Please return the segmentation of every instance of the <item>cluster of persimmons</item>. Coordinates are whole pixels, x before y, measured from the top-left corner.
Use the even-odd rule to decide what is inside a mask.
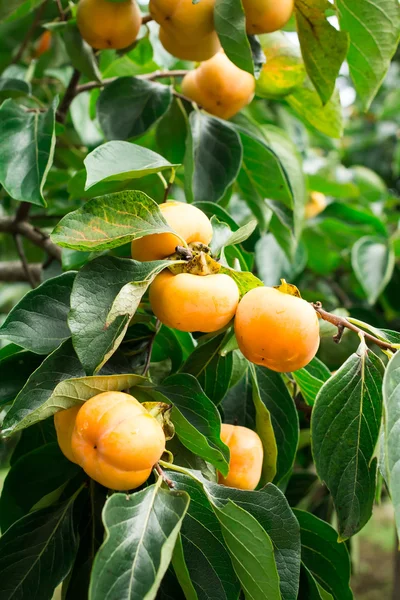
[[[316,354],[319,343],[319,328],[317,314],[310,304],[296,295],[287,292],[287,288],[258,287],[251,289],[241,298],[236,282],[228,274],[219,272],[219,263],[212,258],[209,247],[213,232],[211,222],[201,210],[192,205],[174,201],[169,201],[160,205],[161,212],[172,232],[149,235],[131,242],[132,258],[138,261],[151,261],[171,258],[171,265],[158,275],[150,286],[149,297],[152,310],[162,324],[182,331],[211,333],[226,329],[233,319],[238,346],[245,357],[251,362],[279,372],[291,372],[305,366]],[[128,490],[136,488],[144,483],[164,452],[166,440],[161,424],[131,395],[110,390],[93,397],[81,405],[55,413],[55,423],[60,447],[67,458],[80,465],[91,478],[111,489]],[[244,489],[255,489],[260,479],[263,459],[263,448],[259,436],[252,430],[238,426],[222,424],[221,439],[230,449],[229,473],[225,479],[220,473],[219,482],[224,485]]]
[[[224,119],[228,119],[239,111],[252,100],[255,90],[255,80],[252,75],[238,68],[223,52],[214,24],[214,10],[215,0],[203,0],[195,4],[191,0],[149,0],[150,17],[159,24],[159,40],[166,50],[179,59],[200,62],[197,68],[187,73],[182,82],[182,90],[185,96],[202,107],[210,113]],[[114,1],[110,0],[79,0],[77,15],[77,23],[82,36],[94,49],[123,49],[132,45],[137,38],[142,22],[142,16],[135,0]],[[252,34],[270,33],[280,29],[290,20],[295,0],[243,0],[247,33]]]

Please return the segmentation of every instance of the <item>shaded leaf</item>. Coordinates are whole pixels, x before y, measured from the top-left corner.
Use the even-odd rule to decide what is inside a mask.
[[[225,53],[230,60],[239,68],[253,75],[254,71],[252,52],[251,47],[246,32],[246,18],[241,0],[216,0],[214,11],[214,18],[215,28]]]
[[[62,29],[62,35],[69,58],[71,63],[74,68],[91,80],[101,81],[101,75],[98,67],[93,49],[85,42],[81,35],[75,22],[69,20]]]
[[[314,358],[307,366],[294,372],[293,377],[297,384],[307,404],[312,406],[314,403],[318,393],[325,381],[327,381],[331,375],[329,370],[319,359]]]
[[[8,98],[15,98],[30,95],[31,91],[31,87],[29,83],[24,81],[20,79],[0,77],[0,100]]]
[[[306,81],[302,86],[297,88],[289,95],[285,97],[285,99],[301,120],[308,124],[322,133],[333,138],[340,138],[343,133],[343,117],[339,94],[337,89],[324,107],[317,93],[310,82]]]
[[[21,351],[7,357],[0,361],[0,379],[1,383],[0,392],[0,406],[14,400],[16,396],[25,384],[27,379],[33,371],[37,369],[41,363],[43,359],[36,354],[26,351]]]
[[[395,259],[393,250],[389,242],[383,238],[369,237],[363,237],[356,242],[353,247],[351,257],[353,269],[358,280],[365,292],[370,304],[374,304],[390,280],[392,275],[395,264]]]
[[[160,482],[129,496],[125,494],[114,494],[107,500],[103,513],[103,518],[107,536],[95,559],[92,575],[89,596],[91,600],[103,600],[113,589],[113,595],[121,599],[131,600],[154,599],[162,579],[168,567],[179,531],[190,500],[187,492],[166,490],[160,486]]]

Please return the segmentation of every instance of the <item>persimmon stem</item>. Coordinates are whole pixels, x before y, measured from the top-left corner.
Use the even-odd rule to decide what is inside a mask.
[[[364,337],[374,343],[382,349],[395,352],[399,349],[388,342],[381,340],[352,323],[345,317],[333,314],[326,311],[322,308],[321,302],[310,303],[322,319],[337,327],[338,331],[336,335],[333,338],[336,343],[340,342],[342,338],[345,327],[346,328],[358,334],[362,333]]]
[[[172,490],[175,486],[174,482],[166,476],[165,472],[164,472],[159,463],[154,464],[154,468],[159,476],[166,484]]]

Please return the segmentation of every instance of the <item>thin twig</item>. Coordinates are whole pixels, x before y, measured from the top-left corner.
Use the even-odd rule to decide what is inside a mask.
[[[165,472],[163,470],[159,464],[160,463],[156,463],[154,466],[154,468],[158,474],[167,485],[170,489],[173,489],[175,486],[174,482],[166,476]]]
[[[189,72],[186,70],[173,70],[171,71],[158,71],[151,73],[139,75],[136,76],[137,79],[149,80],[149,81],[158,79],[176,77],[183,77]],[[104,78],[101,82],[95,81],[79,85],[76,89],[75,95],[81,94],[80,93],[105,86],[115,81],[120,77],[111,77],[109,78]],[[187,100],[184,96],[183,98]]]
[[[346,328],[358,334],[363,334],[363,336],[374,343],[381,348],[386,350],[390,350],[395,353],[398,349],[388,342],[381,340],[350,322],[346,317],[341,316],[330,313],[324,310],[320,302],[310,303],[322,319],[332,324],[338,328],[338,332],[333,338],[336,343],[340,342],[345,327]]]
[[[153,333],[150,339],[148,347],[147,356],[144,368],[142,375],[146,376],[149,370],[150,366],[152,352],[155,340],[156,337],[161,327],[161,322],[157,319],[154,332]]]
[[[143,25],[153,20],[153,18],[149,13],[148,15],[144,15],[142,18],[142,25]]]
[[[12,59],[11,64],[15,64],[19,62],[25,50],[30,42],[33,35],[46,7],[47,0],[45,0],[42,5],[38,9],[34,19],[24,38],[18,51]]]
[[[26,272],[21,262],[16,260],[17,261],[0,261],[0,282],[23,282],[28,281]],[[30,274],[35,281],[36,282],[40,282],[40,278],[42,269],[42,263],[32,263],[28,265]]]
[[[64,95],[63,99],[57,112],[57,121],[60,123],[64,123],[68,113],[69,108],[73,100],[77,93],[78,84],[81,74],[77,69],[74,69],[73,73],[67,88]]]
[[[27,202],[21,202],[17,211],[15,218],[15,222],[17,222],[26,221],[28,218],[30,210],[32,206],[32,204]]]
[[[27,280],[30,284],[33,289],[35,288],[37,284],[28,264],[25,253],[20,235],[14,234],[13,236],[16,248]]]
[[[63,21],[65,20],[65,14],[63,9],[62,6],[61,0],[56,0],[56,2],[59,12],[60,16],[60,20]]]
[[[18,222],[14,219],[9,217],[0,217],[0,233],[18,234],[30,240],[35,245],[43,249],[51,257],[61,262],[61,249],[52,242],[47,234],[36,227],[34,227],[26,221],[22,221]]]

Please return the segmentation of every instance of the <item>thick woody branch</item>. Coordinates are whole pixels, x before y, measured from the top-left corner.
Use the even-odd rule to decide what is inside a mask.
[[[333,314],[326,311],[322,308],[322,304],[319,302],[311,303],[313,307],[322,319],[337,327],[338,332],[333,338],[336,343],[340,342],[345,328],[346,328],[358,334],[362,334],[366,338],[384,350],[389,350],[393,352],[397,352],[397,348],[391,344],[380,339],[365,331],[352,323],[345,317]]]
[[[36,228],[26,221],[17,221],[11,218],[3,217],[0,220],[0,233],[9,233],[13,235],[20,235],[31,241],[35,245],[41,248],[51,257],[61,262],[61,249],[52,242],[47,234]]]
[[[6,262],[0,261],[0,282],[21,282],[28,281],[29,283],[33,280],[37,286],[40,282],[42,267],[42,263],[35,263],[28,265],[29,273],[29,279],[25,267],[20,261],[8,261]]]

